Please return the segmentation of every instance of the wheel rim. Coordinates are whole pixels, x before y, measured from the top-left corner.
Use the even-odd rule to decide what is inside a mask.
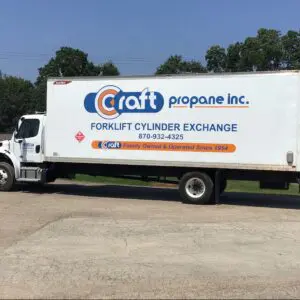
[[[194,199],[197,199],[202,197],[205,193],[206,189],[204,181],[200,178],[196,177],[195,178],[191,178],[186,182],[185,189],[188,196]]]
[[[0,186],[3,186],[7,183],[8,179],[8,174],[6,170],[0,168]]]

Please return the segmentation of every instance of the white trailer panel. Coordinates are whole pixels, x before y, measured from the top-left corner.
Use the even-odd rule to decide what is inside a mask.
[[[270,170],[299,170],[299,157],[298,153],[300,84],[299,72],[279,72],[223,75],[171,76],[165,77],[63,78],[48,79],[47,90],[47,119],[45,131],[45,156],[48,161],[68,162],[157,165],[166,166],[200,166]],[[286,157],[290,151],[293,156],[293,162],[289,164]]]

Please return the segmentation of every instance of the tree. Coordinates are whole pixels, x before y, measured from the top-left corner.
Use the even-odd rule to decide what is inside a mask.
[[[215,45],[211,47],[210,47],[207,51],[205,58],[207,62],[207,68],[209,71],[218,72],[224,72],[226,69],[226,54],[225,49],[219,46],[219,45]]]
[[[283,51],[280,33],[279,31],[271,29],[266,29],[262,28],[258,30],[256,37],[250,37],[246,38],[241,48],[241,52],[240,67],[243,71],[270,71],[277,70],[281,69],[281,64],[283,56]]]
[[[299,47],[299,34],[296,32],[289,32],[286,36],[282,37],[280,31],[262,28],[257,31],[256,37],[247,37],[243,42],[239,42],[229,45],[226,50],[218,45],[215,45],[209,48],[206,54],[207,67],[209,71],[219,72],[228,71],[226,72],[249,71],[259,71],[280,70],[285,66],[291,68],[297,67],[300,60],[300,54],[297,50]]]
[[[88,56],[89,55],[78,49],[74,49],[69,47],[61,47],[56,53],[55,57],[50,59],[50,61],[43,67],[39,68],[39,75],[37,79],[37,84],[43,81],[47,80],[48,77],[57,77],[92,76],[98,76],[101,71],[101,67],[92,63],[88,60]]]
[[[226,62],[226,71],[229,72],[236,72],[241,71],[242,68],[241,63],[241,52],[243,45],[243,44],[238,42],[234,44],[230,44],[227,49]]]
[[[46,110],[46,96],[47,82],[48,81],[45,80],[41,81],[37,84],[35,84],[32,97],[33,101],[33,106],[35,111],[40,112],[45,112]]]
[[[173,55],[175,56],[170,56],[165,62],[158,67],[156,71],[156,75],[165,74],[173,74],[194,73],[202,73],[206,72],[206,68],[202,66],[203,65],[199,62],[194,60],[189,61],[183,60],[182,56],[178,55]]]
[[[288,69],[300,69],[300,30],[299,32],[293,31],[288,31],[281,39],[283,47],[283,68]]]
[[[116,76],[120,75],[118,68],[110,61],[106,63],[105,63],[101,66],[101,70],[100,74],[103,76]]]
[[[283,49],[281,41],[281,36],[280,31],[275,30],[271,29],[266,29],[262,28],[258,30],[257,37],[258,42],[260,46],[260,50],[262,51],[263,55],[263,63],[260,69],[263,70],[279,70],[281,65],[281,63],[283,56]]]
[[[33,112],[33,108],[32,95],[34,87],[30,81],[15,77],[2,75],[0,79],[0,132],[11,131],[15,126],[17,122],[21,115]]]
[[[48,77],[69,77],[82,76],[119,75],[119,72],[116,66],[111,62],[103,65],[96,65],[88,60],[88,54],[78,49],[67,47],[61,47],[56,53],[55,57],[50,59],[48,63],[44,66],[39,69],[39,75],[37,79],[35,84],[34,99],[36,110],[45,111],[46,89],[46,83]]]
[[[263,63],[264,59],[264,54],[261,48],[260,49],[260,44],[257,38],[255,37],[248,37],[250,38],[246,38],[241,48],[241,49],[240,70],[243,71],[252,71],[261,70],[262,68]]]

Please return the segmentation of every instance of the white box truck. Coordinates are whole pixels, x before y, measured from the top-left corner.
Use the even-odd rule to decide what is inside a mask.
[[[0,190],[9,191],[17,182],[40,183],[51,182],[58,178],[66,178],[78,173],[93,175],[121,176],[153,180],[157,178],[175,178],[179,183],[179,191],[184,202],[195,203],[214,203],[225,187],[227,179],[260,181],[262,187],[287,188],[290,183],[298,183],[300,176],[300,73],[296,71],[278,72],[185,75],[180,76],[113,77],[49,78],[47,84],[47,110],[45,114],[26,115],[21,117],[10,141],[0,142]]]

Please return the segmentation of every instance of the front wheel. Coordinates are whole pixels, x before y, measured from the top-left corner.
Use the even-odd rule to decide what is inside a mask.
[[[180,195],[185,203],[198,204],[209,204],[213,195],[214,185],[212,180],[210,176],[205,173],[197,172],[190,172],[192,173],[187,173],[181,178],[179,186]]]
[[[13,188],[14,182],[14,171],[13,167],[9,164],[4,162],[0,162],[0,191],[9,191]]]

